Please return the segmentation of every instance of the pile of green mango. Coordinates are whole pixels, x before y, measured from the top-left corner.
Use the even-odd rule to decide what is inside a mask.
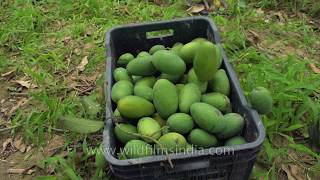
[[[117,68],[114,70],[113,75],[115,82],[111,91],[111,97],[113,101],[117,106],[114,112],[114,116],[119,120],[114,129],[115,136],[122,146],[122,150],[119,154],[119,159],[125,159],[136,158],[166,153],[173,153],[203,148],[238,145],[246,143],[245,139],[240,135],[245,124],[245,120],[240,114],[232,112],[232,106],[230,100],[230,84],[227,73],[220,67],[222,63],[222,53],[220,47],[205,39],[198,38],[186,44],[178,43],[174,44],[172,48],[168,48],[162,45],[155,45],[148,52],[142,51],[135,57],[130,53],[122,54],[117,61]]]

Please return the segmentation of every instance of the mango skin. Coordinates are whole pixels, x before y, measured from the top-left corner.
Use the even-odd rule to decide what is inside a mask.
[[[137,126],[138,133],[142,135],[151,137],[157,140],[161,135],[161,131],[160,130],[161,128],[157,121],[149,117],[143,117],[138,121]],[[149,143],[153,143],[153,141],[147,138],[143,138],[143,140]]]
[[[135,139],[139,139],[140,138],[134,135],[129,133],[138,133],[137,130],[137,129],[134,125],[127,123],[122,123],[117,125],[116,124],[114,131],[116,137],[121,143],[125,144],[131,140]]]
[[[119,66],[126,67],[129,62],[134,59],[134,56],[130,53],[124,53],[126,54],[122,54],[118,59],[117,64]]]
[[[162,118],[161,117],[158,113],[156,113],[151,117],[156,121],[157,121],[161,128],[162,127],[166,125],[166,120],[165,120]]]
[[[153,65],[151,56],[144,56],[142,57],[138,57],[129,62],[126,68],[128,72],[130,75],[143,76],[148,76],[153,75],[157,73],[157,71]]]
[[[165,50],[166,48],[162,45],[154,45],[154,46],[150,48],[149,52],[151,55],[160,50]]]
[[[121,115],[125,117],[133,119],[137,119],[142,117],[149,116],[153,114],[155,110],[153,104],[143,98],[136,96],[126,96],[118,101],[118,105],[117,108]]]
[[[215,92],[211,93],[203,94],[201,97],[201,102],[203,102],[211,105],[215,107],[220,110],[220,111],[225,113],[227,112],[231,112],[231,104],[229,98],[225,95],[220,93],[216,93]]]
[[[119,67],[120,68],[116,68],[113,73],[113,74],[115,81],[126,80],[132,82],[132,79],[130,75],[129,77],[127,70],[125,68]]]
[[[199,88],[201,92],[202,93],[206,92],[208,84],[208,82],[201,82],[196,75],[193,68],[189,70],[188,75],[187,81],[188,83],[192,83],[196,84]]]
[[[182,47],[181,48],[178,54],[184,61],[187,64],[192,64],[196,53],[197,52],[200,45],[200,43],[198,42],[190,42],[186,44]]]
[[[159,75],[159,79],[166,79],[172,82],[173,83],[177,83],[179,80],[181,76],[182,75],[172,75],[164,73],[161,73],[160,77]]]
[[[172,75],[181,75],[185,72],[186,68],[186,64],[184,62],[179,56],[172,52],[167,50],[159,50],[152,55],[153,59],[152,61],[155,68],[161,72],[164,73]]]
[[[178,93],[176,88],[174,84],[173,84],[169,81],[165,79],[159,79],[155,84],[153,88],[153,102],[156,109],[159,114],[162,118],[166,119],[177,111],[178,107],[179,100],[178,99]]]
[[[188,142],[189,142],[197,147],[203,148],[207,148],[215,146],[218,142],[217,138],[213,135],[201,129],[197,128],[191,131],[188,137]]]
[[[153,98],[153,89],[147,86],[140,85],[136,85],[135,87],[134,85],[134,95],[137,96],[141,97],[147,100],[152,102]]]
[[[177,84],[175,85],[178,92],[178,96],[185,85],[183,84]]]
[[[179,109],[180,111],[185,113],[189,113],[191,105],[196,102],[200,102],[201,96],[201,92],[199,88],[196,84],[193,83],[189,83],[185,85],[184,86],[181,90],[179,94]]]
[[[200,42],[201,48],[198,48],[198,49],[195,55],[193,63],[193,67],[196,75],[201,82],[205,82],[209,80],[213,79],[214,74],[219,68],[222,62],[222,56],[220,48],[212,43],[208,41],[202,41]]]
[[[160,137],[158,141],[162,146],[157,145],[157,150],[158,154],[164,154],[165,150],[166,151],[169,153],[171,153],[180,152],[184,150],[187,144],[187,142],[185,138],[181,134],[173,132],[168,132],[170,133],[165,134]],[[161,148],[163,147],[164,149]]]
[[[246,141],[243,137],[239,136],[234,136],[236,137],[233,137],[227,140],[224,145],[226,146],[241,145],[246,143]]]
[[[177,54],[178,56],[179,54],[180,49],[183,47],[183,44],[179,42],[177,42],[177,44],[176,42],[170,50],[171,51]]]
[[[192,116],[196,124],[201,128],[211,133],[218,133],[223,131],[225,127],[225,122],[224,124],[222,113],[216,108],[208,104],[204,103],[195,103],[191,105],[190,110]]]
[[[244,126],[245,122],[244,118],[239,114],[235,113],[229,113],[224,115],[223,120],[224,121],[226,125],[224,130],[216,135],[220,139],[226,139],[234,136],[240,134]]]
[[[182,134],[186,134],[190,132],[193,128],[194,127],[194,123],[192,117],[189,115],[185,113],[176,113],[172,115],[167,119],[166,125],[170,127],[169,128],[171,132],[176,132]]]
[[[130,159],[143,157],[152,156],[153,154],[153,150],[151,145],[141,140],[130,140],[124,147],[123,153],[124,152],[126,157]]]
[[[154,76],[146,76],[148,77],[144,77],[138,80],[135,85],[138,86],[138,85],[147,86],[151,88],[153,88],[154,85],[157,80]]]
[[[227,95],[225,96],[229,96],[230,92],[230,83],[227,75],[224,69],[219,69],[214,75],[213,79],[210,80],[208,86],[209,91],[213,92],[217,92]]]
[[[249,95],[249,100],[251,104],[251,106],[259,112],[259,114],[266,114],[272,111],[273,101],[271,94],[268,89],[267,89],[263,87],[255,87]]]
[[[138,57],[151,56],[148,52],[144,51],[142,51],[136,56]]]
[[[133,94],[133,84],[130,82],[126,80],[123,80],[116,82],[113,86],[111,90],[111,96],[112,100],[116,103],[122,98]]]
[[[143,78],[143,76],[137,76],[133,75],[131,76],[132,78],[132,82],[135,83],[139,80]]]

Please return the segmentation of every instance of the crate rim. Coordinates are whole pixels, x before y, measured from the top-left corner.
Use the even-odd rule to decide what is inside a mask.
[[[248,106],[247,100],[243,97],[240,97],[243,108],[253,117],[254,123],[256,125],[258,132],[257,138],[252,142],[246,143],[241,145],[227,146],[213,147],[201,150],[202,152],[200,155],[195,153],[179,153],[169,154],[171,160],[186,159],[190,159],[199,157],[212,156],[211,152],[216,152],[217,149],[224,148],[232,148],[236,152],[251,150],[257,148],[261,146],[264,140],[265,136],[265,132],[263,124],[257,111]],[[119,25],[109,29],[106,33],[105,44],[108,48],[111,37],[111,33],[119,29],[137,27],[148,25],[151,26],[151,25],[171,23],[183,21],[198,20],[204,20],[208,22],[213,29],[215,35],[215,42],[221,47],[220,35],[216,25],[210,18],[201,16],[192,16],[194,17],[178,18],[170,20],[166,20],[147,22],[138,23],[126,25]],[[147,157],[137,158],[132,159],[120,160],[114,157],[110,152],[111,151],[107,151],[104,153],[105,157],[109,164],[120,166],[129,166],[133,165],[154,163],[167,161],[167,155],[155,155]],[[107,128],[108,123],[113,124],[112,119],[107,119],[109,120],[105,120],[105,127],[103,131],[103,137],[107,136]],[[109,66],[112,59],[111,52],[110,50],[106,49],[107,61],[106,66]],[[227,60],[225,53],[222,48],[223,59],[228,67],[226,67],[233,71],[233,69]],[[107,138],[103,138],[103,145],[106,149]],[[109,77],[106,71],[107,82],[109,78],[113,77]],[[107,104],[106,108],[112,107]]]

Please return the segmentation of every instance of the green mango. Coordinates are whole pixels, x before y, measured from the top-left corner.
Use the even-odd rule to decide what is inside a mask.
[[[231,112],[231,106],[229,98],[225,95],[220,93],[216,93],[215,92],[211,93],[203,94],[201,97],[201,102],[203,102],[211,105],[215,107],[220,110],[220,111],[225,113],[227,112]]]
[[[191,41],[192,42],[201,42],[199,43],[205,42],[209,42],[207,39],[203,38],[196,38]]]
[[[127,158],[131,159],[136,158],[151,156],[153,155],[153,149],[151,145],[141,140],[131,140],[124,146],[124,150],[123,150]]]
[[[160,50],[165,50],[166,48],[162,45],[154,45],[154,46],[150,48],[149,52],[151,55]]]
[[[146,76],[148,77],[144,77],[138,80],[135,85],[138,86],[147,86],[151,88],[153,88],[154,85],[157,80],[154,76]]]
[[[193,63],[193,68],[195,72],[196,75],[201,82],[205,82],[214,78],[214,73],[220,68],[222,61],[222,56],[220,48],[212,43],[208,41],[200,42],[201,48],[198,48],[198,50],[195,55]]]
[[[201,129],[197,128],[191,131],[188,137],[188,142],[189,142],[194,145],[201,148],[208,148],[214,146],[216,146],[218,142],[217,138],[213,135]]]
[[[123,80],[116,82],[113,86],[111,90],[111,96],[112,100],[116,103],[122,98],[133,94],[133,84],[130,82],[126,80]]]
[[[132,133],[138,133],[137,128],[135,126],[128,123],[120,123],[122,124],[117,124],[114,129],[114,132],[116,137],[121,143],[125,144],[131,140],[135,139],[139,139],[140,138],[135,135],[131,134]]]
[[[189,113],[190,107],[193,103],[198,102],[200,102],[201,96],[201,92],[199,88],[196,84],[192,83],[189,83],[185,85],[184,86],[181,90],[179,94],[179,109],[180,111],[185,113]]]
[[[220,69],[214,75],[213,79],[209,81],[208,87],[209,91],[213,92],[217,92],[227,95],[225,96],[229,96],[230,92],[230,83],[227,75],[225,71],[226,70]]]
[[[138,57],[151,56],[148,52],[144,51],[142,51],[136,56]]]
[[[152,117],[153,119],[157,121],[161,128],[162,127],[166,125],[166,120],[165,120],[157,113],[155,113]]]
[[[159,79],[166,79],[172,82],[173,83],[177,83],[179,80],[181,76],[182,75],[172,75],[164,73],[161,73],[160,77],[159,75]]]
[[[132,78],[132,82],[135,83],[142,78],[144,77],[142,76],[137,76],[133,75],[131,76]]]
[[[137,96],[141,97],[147,100],[152,102],[153,98],[153,89],[147,86],[139,85],[135,85],[134,88],[134,95]]]
[[[178,93],[176,88],[174,84],[173,84],[169,81],[165,79],[159,79],[155,84],[153,88],[153,102],[156,109],[159,114],[162,118],[167,119],[168,117],[176,112],[178,108]]]
[[[144,117],[140,119],[137,124],[137,129],[139,134],[150,137],[156,140],[161,136],[161,132],[160,130],[161,128],[157,121],[149,117]],[[143,138],[143,140],[149,143],[153,143],[153,141],[147,138]]]
[[[185,72],[186,68],[186,64],[184,62],[179,56],[172,52],[167,50],[160,50],[156,52],[155,52],[152,57],[153,57],[153,61],[152,61],[155,68],[161,72],[164,73],[172,75],[181,75]]]
[[[198,50],[200,46],[201,49],[199,42],[190,42],[186,44],[182,47],[181,48],[178,54],[184,61],[187,64],[192,64],[196,53]]]
[[[218,133],[223,131],[226,125],[222,114],[218,109],[208,104],[204,103],[195,103],[191,105],[190,110],[192,116],[196,124],[201,128],[211,133]]]
[[[177,54],[178,56],[179,54],[180,49],[183,47],[183,44],[179,42],[178,42],[174,44],[170,51],[171,51]]]
[[[127,70],[125,68],[119,67],[120,68],[116,68],[113,73],[113,74],[115,81],[126,80],[132,82],[132,79],[130,75],[129,77]]]
[[[273,101],[271,94],[268,89],[267,89],[263,87],[255,87],[249,95],[249,100],[251,104],[251,106],[261,114],[266,114],[272,111]]]
[[[180,152],[184,150],[187,144],[187,142],[185,138],[181,134],[173,132],[168,132],[170,133],[165,134],[160,137],[158,141],[161,145],[157,145],[157,150],[158,154],[164,154],[164,152],[171,153]]]
[[[179,83],[182,84],[184,84],[188,83],[188,75],[186,74],[184,74],[180,79]]]
[[[190,132],[193,128],[194,127],[194,123],[192,118],[190,115],[183,113],[176,113],[172,115],[168,118],[168,119],[166,123],[167,127],[168,125],[171,132],[176,132],[182,134],[186,134]]]
[[[118,67],[119,66],[126,67],[128,63],[134,59],[134,56],[130,53],[124,53],[126,54],[122,54],[119,58],[117,62]]]
[[[142,57],[138,57],[129,62],[126,68],[129,74],[139,76],[148,76],[153,75],[157,73],[157,71],[152,62],[152,57],[150,56],[144,56]]]
[[[136,96],[126,96],[118,101],[118,105],[117,108],[120,113],[123,117],[131,118],[132,119],[137,119],[142,117],[149,116],[153,114],[155,110],[153,104],[147,100],[143,98]]]
[[[175,85],[178,92],[178,96],[181,92],[181,91],[185,85],[183,84],[177,84]]]
[[[207,88],[208,82],[201,82],[197,77],[195,73],[193,68],[189,70],[188,75],[188,83],[192,83],[196,84],[199,88],[201,92],[202,93],[206,92]]]
[[[239,136],[234,136],[236,137],[233,137],[227,140],[224,145],[227,146],[241,145],[246,143],[245,139],[243,137]]]
[[[244,118],[239,114],[235,113],[229,113],[225,115],[224,114],[223,121],[224,121],[226,125],[224,130],[221,132],[216,134],[219,139],[226,139],[234,136],[240,134],[244,126],[245,122]]]

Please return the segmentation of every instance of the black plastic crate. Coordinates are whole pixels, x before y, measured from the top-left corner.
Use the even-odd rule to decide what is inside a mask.
[[[201,37],[205,38],[215,43],[221,47],[219,34],[216,26],[209,18],[201,17],[193,17],[189,18],[179,19],[168,21],[164,21],[131,25],[123,26],[114,28],[107,32],[106,39],[107,57],[106,68],[107,76],[106,97],[107,107],[113,110],[106,110],[106,125],[103,134],[103,139],[105,151],[105,156],[109,164],[110,169],[117,179],[229,179],[233,180],[240,179],[248,179],[265,136],[264,127],[257,112],[249,107],[241,89],[238,79],[232,67],[228,62],[226,55],[222,49],[223,59],[222,68],[226,70],[231,84],[231,99],[233,112],[241,114],[247,121],[242,133],[248,143],[241,145],[225,147],[215,147],[187,154],[185,153],[169,154],[174,167],[171,168],[165,155],[159,155],[141,158],[124,160],[118,160],[114,150],[118,145],[113,132],[114,125],[111,119],[113,111],[116,107],[111,98],[111,89],[114,82],[112,73],[116,66],[116,61],[121,54],[128,52],[136,55],[141,51],[148,51],[153,45],[160,44],[170,47],[177,42],[187,43],[196,38]],[[169,28],[173,34],[150,38],[147,37],[147,32],[162,30],[168,30]],[[219,153],[224,151],[229,153]]]

